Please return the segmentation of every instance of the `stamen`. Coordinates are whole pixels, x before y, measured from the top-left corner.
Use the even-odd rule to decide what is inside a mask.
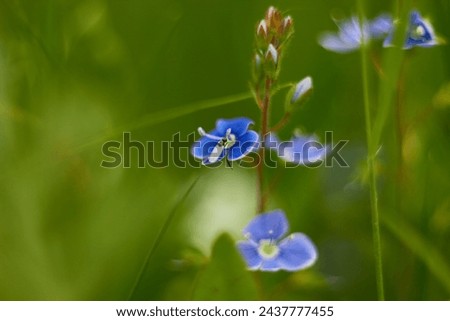
[[[425,29],[423,28],[424,27],[419,25],[416,29],[416,34],[419,36],[424,36],[425,34]]]
[[[202,127],[198,127],[198,132],[200,135],[201,136],[205,136],[206,134],[206,133]]]
[[[232,147],[236,142],[236,137],[235,135],[231,133],[231,128],[228,128],[226,132],[226,138],[225,136],[226,141],[224,145],[226,150]]]
[[[198,133],[202,136],[209,138],[213,140],[222,140],[222,137],[217,136],[206,133],[204,129],[200,127],[198,129]]]
[[[279,249],[278,245],[270,240],[261,240],[258,249],[258,254],[264,258],[269,259],[275,258],[279,253]]]

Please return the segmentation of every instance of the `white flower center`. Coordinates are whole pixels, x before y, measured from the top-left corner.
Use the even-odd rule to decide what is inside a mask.
[[[261,240],[258,248],[258,252],[260,256],[267,259],[271,259],[277,256],[279,252],[279,247],[270,240]]]
[[[423,37],[425,34],[425,30],[423,26],[421,25],[420,25],[416,27],[415,32],[414,32],[416,37]]]

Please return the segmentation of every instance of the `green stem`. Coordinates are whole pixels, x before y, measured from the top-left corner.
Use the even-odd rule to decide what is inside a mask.
[[[369,77],[367,51],[367,44],[364,44],[366,41],[362,39],[363,44],[361,49],[361,73],[363,84],[364,107],[367,144],[368,151],[367,164],[369,175],[370,202],[371,206],[372,224],[373,242],[375,262],[377,292],[379,300],[384,300],[384,293],[383,276],[382,261],[381,244],[378,201],[378,194],[376,182],[375,163],[376,153],[376,149],[373,143],[372,136],[372,127],[371,112],[369,92]],[[363,29],[362,25],[364,18],[363,0],[359,0],[359,5],[361,29]]]
[[[268,117],[270,104],[272,81],[271,77],[266,77],[265,83],[264,98],[262,102],[261,111],[261,138],[263,142],[268,131]],[[265,149],[263,145],[259,150],[259,162],[257,168],[258,177],[257,181],[258,185],[258,213],[264,212],[266,199],[264,191],[264,169]]]

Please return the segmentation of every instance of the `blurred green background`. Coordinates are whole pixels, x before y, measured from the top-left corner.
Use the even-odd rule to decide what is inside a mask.
[[[166,0],[1,0],[0,5],[0,300],[127,300],[148,253],[168,215],[174,216],[130,299],[149,300],[227,299],[315,300],[374,300],[376,295],[369,197],[364,177],[366,149],[359,52],[343,55],[327,52],[317,44],[317,36],[325,30],[337,30],[330,16],[348,16],[356,12],[356,1]],[[335,139],[350,140],[342,152],[350,167],[278,169],[268,172],[280,179],[270,198],[269,209],[282,208],[290,219],[291,231],[306,232],[317,245],[320,259],[313,268],[295,273],[247,273],[229,238],[222,237],[212,253],[213,242],[225,231],[235,240],[242,239],[241,230],[256,212],[256,170],[239,168],[138,168],[135,152],[131,168],[101,169],[101,144],[110,139],[120,140],[122,131],[130,131],[134,140],[168,141],[177,131],[184,137],[201,126],[210,131],[216,119],[247,116],[259,123],[258,109],[251,99],[196,111],[203,101],[248,92],[255,26],[272,4],[293,17],[296,32],[282,66],[280,83],[295,82],[308,75],[313,77],[316,91],[306,107],[297,112],[281,136],[286,139],[296,126],[324,137],[324,131],[333,130]],[[450,107],[450,46],[446,45],[432,48],[419,48],[406,54],[401,86],[392,101],[393,111],[399,98],[403,102],[400,112],[392,112],[383,137],[378,166],[386,297],[390,300],[446,300],[450,299]],[[435,30],[444,38],[450,41],[450,0],[412,1],[408,4],[432,19]],[[397,1],[367,1],[368,17],[395,11]],[[371,70],[373,101],[384,77]],[[274,99],[273,120],[281,115],[284,90]],[[373,45],[373,58],[380,61],[387,50],[378,43]],[[171,108],[190,111],[178,118]],[[199,180],[189,195],[185,193],[198,176]],[[157,148],[155,158],[162,156]],[[185,149],[183,158],[190,157]]]

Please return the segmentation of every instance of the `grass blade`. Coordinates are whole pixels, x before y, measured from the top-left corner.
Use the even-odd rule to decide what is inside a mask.
[[[435,246],[422,237],[422,235],[406,222],[403,222],[389,215],[385,215],[382,220],[384,224],[389,230],[394,235],[413,253],[424,263],[432,274],[439,280],[450,295],[450,267],[448,263],[441,254],[435,247]]]
[[[242,101],[253,98],[253,93],[250,91],[240,93],[208,100],[199,101],[168,109],[163,110],[148,114],[142,117],[137,121],[126,125],[120,126],[100,135],[87,140],[86,142],[74,148],[78,151],[82,150],[88,147],[105,141],[111,138],[121,134],[125,131],[130,131],[146,127],[150,127],[156,125],[193,113],[208,109],[222,106]],[[292,85],[290,82],[279,86],[273,89],[275,94],[279,91]]]
[[[361,47],[361,76],[363,88],[364,107],[367,147],[368,151],[367,160],[367,166],[369,174],[369,180],[370,200],[371,210],[372,232],[375,265],[377,290],[378,300],[384,301],[384,292],[383,269],[379,217],[378,195],[376,175],[375,170],[375,147],[372,138],[372,128],[371,107],[369,77],[368,48],[367,44],[363,44]],[[363,0],[358,1],[359,11],[360,23],[364,22],[365,17]],[[367,43],[366,42],[363,37],[363,43]],[[359,28],[363,29],[362,24]]]
[[[200,177],[197,177],[192,183],[186,191],[175,204],[173,208],[167,217],[161,228],[158,233],[147,255],[143,264],[129,293],[128,300],[132,300],[145,272],[147,269],[150,261],[155,252],[165,235],[170,225],[174,218],[177,211],[181,205],[187,198],[197,183]]]
[[[145,115],[135,122],[114,128],[108,132],[92,138],[88,140],[83,144],[77,147],[76,150],[81,150],[121,134],[125,131],[129,131],[152,126],[200,111],[221,106],[230,104],[249,99],[253,97],[252,93],[249,91],[242,93],[236,94],[218,98],[200,101],[176,107],[170,109],[166,109]]]

